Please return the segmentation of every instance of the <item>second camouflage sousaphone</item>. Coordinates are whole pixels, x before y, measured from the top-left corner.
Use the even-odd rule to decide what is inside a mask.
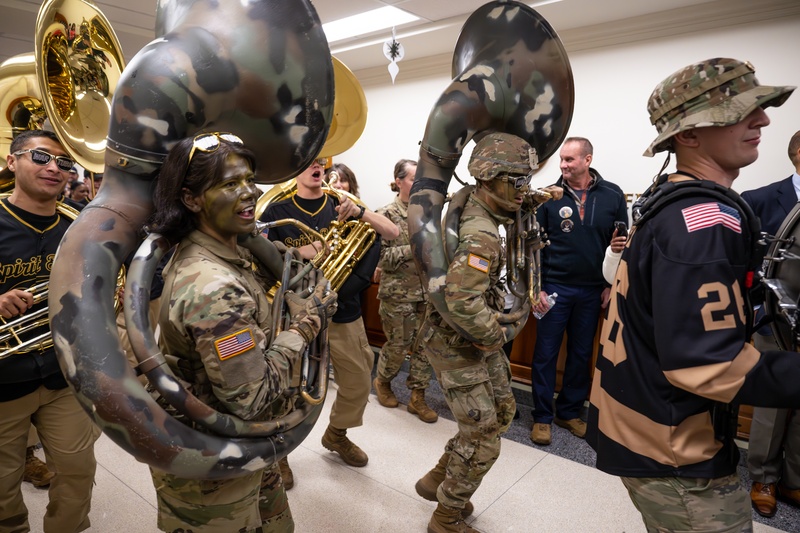
[[[556,33],[543,17],[526,5],[511,1],[495,1],[482,6],[471,15],[464,25],[454,53],[452,82],[439,99],[430,114],[421,146],[419,163],[408,210],[408,221],[412,252],[430,299],[441,316],[464,338],[473,342],[479,340],[452,324],[443,295],[448,264],[442,241],[442,209],[448,186],[463,149],[470,141],[492,132],[505,132],[523,138],[536,150],[540,164],[555,152],[567,134],[573,111],[574,89],[571,68],[564,48]]]

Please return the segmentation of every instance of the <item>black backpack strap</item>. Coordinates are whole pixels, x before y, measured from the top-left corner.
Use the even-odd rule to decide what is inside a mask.
[[[667,181],[667,175],[663,175],[634,203],[633,210],[634,226],[640,226],[668,205],[688,196],[705,196],[722,202],[737,209],[743,217],[744,226],[747,230],[746,234],[748,247],[750,254],[748,265],[748,271],[753,272],[758,268],[760,262],[758,250],[761,228],[760,220],[737,192],[708,180],[692,180],[673,182]]]

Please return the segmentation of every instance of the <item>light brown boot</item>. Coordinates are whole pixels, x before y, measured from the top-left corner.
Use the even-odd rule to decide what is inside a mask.
[[[376,377],[373,382],[376,393],[376,397],[381,405],[388,408],[393,408],[397,407],[399,403],[391,388],[391,383],[383,381],[378,377]]]
[[[446,476],[446,466],[450,456],[445,452],[440,458],[436,466],[418,481],[415,486],[416,494],[429,501],[438,502],[437,494],[437,490],[439,486],[444,480]],[[473,504],[468,501],[462,511],[462,518],[466,518],[472,514],[474,510]]]
[[[321,440],[323,446],[329,450],[338,453],[344,462],[349,465],[357,467],[364,467],[368,462],[368,457],[366,453],[346,437],[346,429],[339,429],[329,425]]]
[[[278,464],[285,491],[286,490],[289,490],[293,487],[294,483],[293,473],[288,463],[288,457],[284,457],[284,458],[280,460]]]
[[[534,423],[533,426],[530,437],[532,441],[536,444],[544,446],[551,444],[551,425],[544,423]]]
[[[432,516],[427,529],[428,533],[480,533],[479,531],[469,526],[463,519],[461,514],[462,510],[457,508],[452,508],[445,506],[440,503],[437,507]]]
[[[408,412],[417,415],[422,422],[433,423],[438,420],[438,414],[434,411],[426,404],[424,396],[425,390],[423,389],[413,389],[411,395],[407,408]]]
[[[53,472],[49,471],[45,463],[43,462],[34,455],[34,446],[31,446],[26,449],[26,458],[23,476],[23,481],[31,483],[34,487],[43,488],[49,486],[50,482],[55,475]]]

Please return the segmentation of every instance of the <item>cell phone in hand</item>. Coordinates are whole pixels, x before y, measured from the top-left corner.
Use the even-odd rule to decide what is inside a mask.
[[[627,224],[625,221],[616,221],[615,220],[614,225],[617,231],[617,236],[626,236],[628,235],[628,231]]]

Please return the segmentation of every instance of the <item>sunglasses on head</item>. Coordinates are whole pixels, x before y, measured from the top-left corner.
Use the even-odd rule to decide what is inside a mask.
[[[225,141],[233,144],[244,145],[242,139],[236,135],[226,132],[212,132],[208,133],[202,133],[194,137],[191,149],[188,156],[187,165],[185,174],[187,173],[193,157],[197,151],[208,153],[216,151],[219,147],[222,141]]]
[[[502,180],[513,184],[514,188],[518,190],[530,184],[533,176],[532,173],[524,176],[512,176],[508,175],[502,176]]]
[[[57,156],[40,149],[24,149],[11,154],[17,157],[25,153],[30,153],[32,161],[38,165],[45,166],[49,164],[52,159],[55,159],[58,169],[65,172],[69,172],[71,170],[75,163],[72,159],[66,156]]]

